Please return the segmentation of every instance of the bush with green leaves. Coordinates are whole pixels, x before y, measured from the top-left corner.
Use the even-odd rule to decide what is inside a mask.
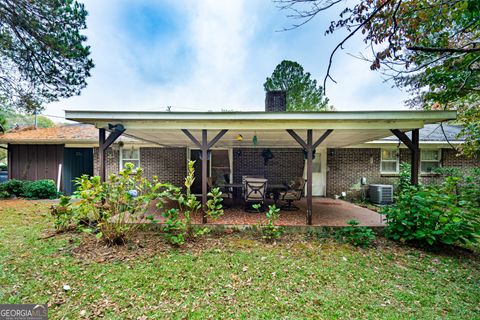
[[[13,196],[21,197],[23,189],[25,182],[26,181],[14,179],[10,179],[0,184],[0,192],[3,198],[7,198]]]
[[[54,224],[57,231],[64,231],[71,230],[77,228],[79,221],[78,211],[73,210],[72,205],[70,201],[70,197],[66,196],[61,196],[58,204],[54,205],[50,208],[50,212],[54,218]]]
[[[84,221],[82,230],[89,233],[95,233],[97,238],[102,238],[108,245],[125,244],[140,227],[140,223],[149,207],[151,201],[158,197],[158,190],[163,186],[154,179],[152,183],[142,176],[143,172],[141,168],[134,169],[133,163],[127,163],[124,169],[120,171],[118,175],[112,174],[107,181],[102,183],[98,176],[92,177],[84,175],[76,180],[77,189],[73,197],[78,200],[68,204],[63,201],[60,207],[52,207],[52,213],[56,218],[58,225],[63,224],[59,219],[69,220],[62,215],[65,209],[65,214],[71,214],[71,221]]]
[[[376,237],[374,232],[371,228],[367,227],[363,227],[359,226],[359,222],[355,220],[351,220],[346,223],[350,226],[342,228],[336,232],[335,236],[336,236],[337,240],[341,242],[345,242],[351,244],[355,246],[362,247],[364,248],[370,246],[371,242],[375,240]]]
[[[54,199],[58,197],[59,193],[57,192],[57,188],[53,180],[39,180],[35,181],[29,181],[25,182],[22,189],[21,196],[30,199]]]
[[[59,193],[57,192],[57,188],[53,180],[46,180],[28,181],[12,179],[0,184],[0,196],[3,198],[7,198],[13,196],[19,197],[23,197],[29,199],[53,199],[58,197]]]
[[[219,217],[223,215],[224,213],[222,202],[223,202],[222,193],[219,188],[212,188],[208,195],[210,198],[207,202],[206,207],[207,205],[207,215],[212,221],[216,221]]]
[[[156,205],[162,209],[165,200],[173,200],[178,204],[178,208],[166,210],[163,215],[166,219],[163,226],[163,230],[166,240],[171,244],[175,246],[179,246],[185,243],[188,239],[205,234],[210,230],[207,228],[202,228],[194,232],[192,227],[191,216],[197,212],[202,207],[200,202],[195,195],[191,193],[191,187],[195,179],[194,170],[195,161],[189,161],[188,166],[188,170],[184,185],[185,190],[184,194],[181,189],[172,185],[165,185],[159,197],[161,201]],[[207,201],[206,216],[214,220],[223,215],[223,211],[221,193],[216,187],[207,195],[211,198]]]
[[[480,235],[480,170],[477,168],[472,171],[471,175],[455,176],[446,176],[442,184],[435,184],[415,186],[410,186],[404,189],[396,196],[394,204],[383,209],[382,213],[386,215],[387,223],[385,234],[389,238],[403,242],[412,242],[432,246],[440,244],[455,245],[477,242]]]
[[[399,178],[396,184],[396,194],[400,193],[401,191],[410,187],[411,185],[411,164],[406,162],[402,162],[401,164],[400,162]]]
[[[267,222],[261,226],[262,233],[262,237],[268,242],[272,242],[278,239],[284,234],[285,228],[281,226],[276,225],[277,220],[280,218],[280,209],[274,205],[270,205],[266,214]],[[261,205],[259,204],[255,204],[251,206],[259,212]]]

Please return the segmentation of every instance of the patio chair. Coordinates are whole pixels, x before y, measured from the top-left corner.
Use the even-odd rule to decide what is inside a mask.
[[[244,184],[244,199],[246,207],[245,211],[256,212],[251,206],[253,204],[260,204],[263,211],[263,206],[265,202],[265,199],[267,187],[267,179],[261,178],[256,178],[246,177]]]
[[[295,211],[300,209],[292,203],[295,201],[300,201],[304,193],[304,189],[306,180],[302,177],[298,177],[290,182],[288,191],[280,192],[279,199],[283,201],[287,202],[287,205],[281,207],[282,210],[289,211]]]

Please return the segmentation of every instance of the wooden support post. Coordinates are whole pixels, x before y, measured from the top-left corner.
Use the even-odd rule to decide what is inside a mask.
[[[411,153],[411,181],[412,185],[418,185],[419,183],[419,174],[420,158],[419,137],[419,129],[415,129],[413,130],[412,131],[412,142],[414,147]]]
[[[312,189],[313,185],[312,181],[313,173],[313,142],[312,144],[313,137],[313,133],[310,128],[307,132],[307,143],[306,141],[307,147],[307,225],[312,225],[312,208],[313,204],[312,197]]]
[[[418,185],[419,181],[419,172],[420,159],[419,136],[419,129],[412,130],[412,137],[411,139],[403,132],[397,129],[392,129],[391,132],[401,141],[408,147],[411,153],[411,185]]]
[[[307,141],[305,142],[294,130],[288,129],[287,132],[298,142],[307,153],[307,206],[306,219],[307,225],[312,225],[312,221],[313,213],[312,215],[313,201],[312,195],[313,189],[313,152],[333,131],[332,129],[327,130],[314,144],[313,141],[313,130],[309,129],[307,131]]]
[[[101,128],[100,130],[99,128],[99,173],[101,182],[104,182],[106,178],[106,167],[105,150],[102,146],[104,145],[105,141],[105,129]]]
[[[206,208],[208,188],[207,182],[208,176],[208,149],[209,151],[208,142],[207,130],[203,128],[202,133],[202,140],[201,144],[202,144],[201,148],[202,156],[202,203],[204,207],[202,218],[202,223],[207,223]]]
[[[103,127],[99,129],[99,173],[101,181],[105,183],[106,177],[106,151],[110,145],[114,143],[125,131],[123,125],[119,124],[115,125],[109,125],[109,128],[113,130],[106,139],[106,131]]]
[[[196,139],[187,129],[182,129],[182,132],[201,150],[202,158],[202,171],[201,175],[202,179],[202,202],[203,208],[202,223],[207,223],[206,209],[208,189],[207,181],[208,177],[208,152],[215,144],[217,142],[225,135],[228,130],[222,130],[210,141],[208,141],[208,133],[206,129],[202,129],[202,137],[201,142]]]

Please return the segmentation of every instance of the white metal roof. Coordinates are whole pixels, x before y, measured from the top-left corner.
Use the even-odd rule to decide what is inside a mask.
[[[227,133],[214,147],[252,147],[253,136],[257,135],[258,147],[299,147],[285,129],[295,129],[298,134],[305,139],[306,135],[306,129],[314,129],[314,139],[318,137],[328,129],[334,129],[333,133],[323,142],[321,146],[332,147],[341,147],[358,144],[391,136],[390,129],[398,129],[406,131],[422,127],[426,124],[455,119],[457,114],[453,111],[357,111],[313,112],[168,112],[143,111],[66,111],[66,119],[92,124],[99,128],[108,128],[108,124],[122,124],[129,136],[164,146],[193,146],[189,139],[182,133],[180,129],[189,129],[198,139],[202,129],[208,129],[210,140],[220,129],[229,129]],[[236,140],[238,135],[243,135],[243,141]]]

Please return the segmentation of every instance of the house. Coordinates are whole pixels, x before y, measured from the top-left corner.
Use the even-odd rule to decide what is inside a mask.
[[[260,175],[266,177],[270,183],[279,184],[298,176],[310,177],[307,187],[307,200],[313,196],[332,197],[343,192],[353,192],[362,177],[369,183],[394,183],[398,176],[400,161],[412,162],[413,183],[418,178],[425,181],[436,177],[431,171],[435,166],[456,166],[466,170],[479,165],[478,161],[459,156],[451,146],[459,146],[463,141],[455,136],[460,128],[443,124],[447,140],[438,123],[456,118],[455,112],[443,111],[307,112],[286,113],[284,92],[267,93],[265,112],[167,112],[137,111],[66,111],[66,118],[83,123],[50,129],[39,129],[28,133],[8,133],[0,137],[0,143],[8,144],[9,152],[10,178],[38,179],[48,177],[57,181],[58,167],[62,163],[63,188],[67,194],[72,191],[70,180],[82,173],[97,174],[104,178],[111,173],[116,172],[128,161],[143,168],[147,177],[158,176],[160,180],[182,185],[185,176],[187,160],[196,160],[196,177],[193,192],[206,198],[206,177],[214,177],[219,181],[241,182],[243,175]],[[49,159],[49,169],[45,170],[45,157]]]

